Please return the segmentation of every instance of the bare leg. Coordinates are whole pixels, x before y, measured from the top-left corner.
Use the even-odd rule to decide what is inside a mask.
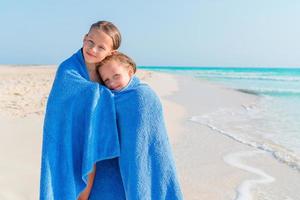
[[[93,184],[96,171],[96,165],[94,165],[93,170],[88,176],[88,182],[86,187],[81,193],[78,199],[79,200],[88,200]]]

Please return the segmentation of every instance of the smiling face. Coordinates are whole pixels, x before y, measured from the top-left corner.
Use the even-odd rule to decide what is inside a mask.
[[[83,42],[83,55],[86,63],[89,64],[95,64],[101,62],[106,56],[110,55],[113,50],[113,42],[109,35],[108,35],[101,30],[97,29],[93,28],[95,29],[91,29],[89,33],[85,35]]]
[[[125,65],[125,64],[118,62],[114,60],[111,60],[104,64],[100,67],[99,66],[98,71],[102,80],[107,87],[112,90],[120,90],[127,86],[131,78],[134,73],[131,67]]]

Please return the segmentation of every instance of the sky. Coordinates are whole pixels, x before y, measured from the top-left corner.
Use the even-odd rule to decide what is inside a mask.
[[[300,0],[294,0],[162,0],[111,0],[107,1],[95,0],[28,0],[24,1],[10,0],[0,0],[0,22],[1,26],[0,37],[1,48],[0,53],[0,64],[59,64],[82,47],[83,36],[88,31],[91,24],[100,20],[112,21],[120,30],[122,34],[122,42],[120,50],[134,59],[139,66],[219,66],[242,67],[300,67]]]

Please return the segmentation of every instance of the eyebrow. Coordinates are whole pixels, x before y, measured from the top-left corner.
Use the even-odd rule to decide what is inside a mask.
[[[94,40],[92,36],[88,34],[87,36],[89,39],[90,40],[95,44],[96,44],[94,41]],[[105,44],[100,44],[102,45],[98,45],[96,46],[102,48],[103,47],[106,51],[107,47]]]

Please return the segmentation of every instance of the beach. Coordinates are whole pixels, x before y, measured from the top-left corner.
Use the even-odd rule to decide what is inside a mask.
[[[186,76],[149,71],[138,70],[138,76],[153,88],[162,101],[167,128],[174,155],[181,188],[185,199],[190,200],[197,200],[201,199],[216,200],[246,199],[295,200],[300,199],[300,174],[298,170],[275,158],[273,154],[262,148],[258,148],[221,131],[212,125],[201,123],[197,117],[201,116],[203,118],[221,110],[229,110],[235,113],[253,107],[260,98],[254,94],[237,91],[223,85]],[[1,137],[0,154],[0,187],[0,199],[38,199],[43,119],[47,100],[54,78],[56,66],[0,66],[0,133]]]

